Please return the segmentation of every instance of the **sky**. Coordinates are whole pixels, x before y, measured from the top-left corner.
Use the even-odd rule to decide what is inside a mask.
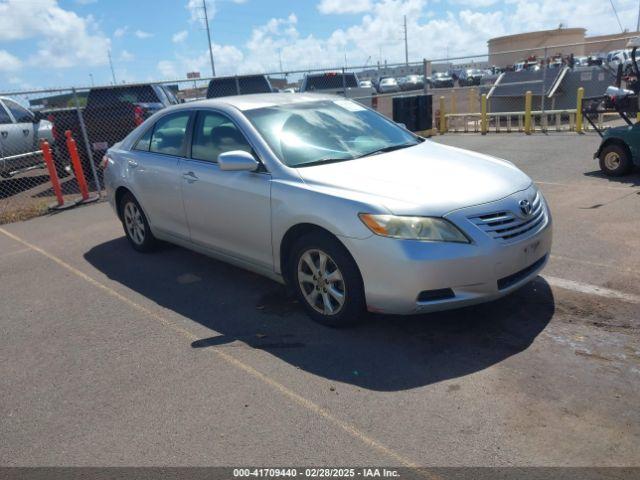
[[[487,53],[487,39],[497,36],[558,27],[585,27],[589,35],[621,32],[610,0],[247,0],[207,0],[217,75],[266,71],[288,70],[370,64],[386,60],[391,63],[404,61],[403,16],[407,15],[410,61]],[[117,83],[185,78],[187,72],[198,71],[205,77],[211,73],[201,0],[0,0],[0,92],[51,87],[83,86],[113,83],[108,57],[110,51]],[[612,0],[623,28],[635,30],[640,0]]]

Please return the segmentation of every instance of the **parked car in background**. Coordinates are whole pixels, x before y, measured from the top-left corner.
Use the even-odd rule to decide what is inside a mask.
[[[360,88],[373,88],[373,85],[371,80],[361,80],[358,85],[359,85]]]
[[[631,58],[630,50],[616,50],[608,53],[607,56],[607,64],[612,70],[617,71],[618,65],[623,64],[623,71],[628,63],[630,66]]]
[[[449,73],[443,72],[437,72],[432,75],[431,81],[434,88],[443,88],[447,87],[450,88],[454,86],[454,82],[452,77]]]
[[[10,98],[0,96],[0,176],[6,178],[32,168],[44,167],[43,158],[40,153],[39,144],[41,139],[47,140],[53,147],[54,141],[52,130],[52,124]],[[64,165],[56,154],[56,166],[59,176],[66,175],[66,170]]]
[[[327,73],[319,73],[307,74],[303,79],[300,89],[301,93],[309,92],[330,93],[341,95],[351,98],[367,106],[372,106],[372,97],[375,93],[374,87],[360,87],[356,73],[325,72]]]
[[[121,221],[131,247],[144,253],[152,250],[157,240],[169,241],[253,271],[289,285],[310,317],[325,325],[342,326],[359,320],[367,310],[379,313],[410,314],[449,309],[490,301],[515,291],[535,278],[549,258],[552,236],[552,219],[545,199],[531,179],[511,163],[493,157],[432,142],[412,134],[389,119],[350,100],[324,95],[273,94],[240,96],[182,104],[156,114],[106,153],[105,179],[107,198]]]
[[[268,78],[266,75],[243,75],[239,76],[216,77],[210,80],[207,90],[207,98],[215,98],[227,96],[262,93],[269,93],[274,91]]]
[[[577,66],[589,66],[589,57],[587,56],[575,56],[574,59],[574,67]]]
[[[151,115],[168,106],[180,103],[171,90],[160,84],[139,84],[108,87],[99,87],[90,89],[85,106],[80,108],[89,140],[94,162],[97,165],[108,148],[121,140]],[[70,130],[78,143],[86,177],[90,179],[88,158],[79,121],[78,110],[74,107],[68,108],[42,109],[42,115],[53,124],[53,136],[57,144],[65,144],[65,130]]]
[[[377,85],[377,91],[382,94],[400,92],[400,87],[397,81],[394,77],[387,77],[380,80]]]
[[[458,79],[460,86],[477,86],[481,84],[484,73],[482,70],[470,68],[468,69],[464,69],[460,71]]]
[[[401,89],[401,90],[405,91],[420,90],[424,88],[424,78],[419,75],[408,75],[398,80],[398,83]]]

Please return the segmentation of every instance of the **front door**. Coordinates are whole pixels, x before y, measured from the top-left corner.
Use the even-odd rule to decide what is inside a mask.
[[[241,260],[250,262],[269,269],[273,268],[273,258],[271,246],[270,190],[271,176],[266,171],[246,172],[221,171],[217,162],[218,155],[223,152],[239,150],[255,153],[243,134],[227,116],[213,111],[198,111],[194,124],[191,158],[181,160],[180,167],[184,205],[192,242],[213,249]]]

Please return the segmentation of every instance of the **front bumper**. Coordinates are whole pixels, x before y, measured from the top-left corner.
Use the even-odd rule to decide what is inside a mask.
[[[472,244],[462,244],[393,239],[374,235],[365,239],[342,239],[359,266],[363,279],[368,310],[375,312],[397,314],[414,314],[451,309],[490,301],[506,295],[528,283],[544,268],[549,257],[552,241],[552,219],[545,202],[546,219],[540,226],[515,241],[502,242],[490,237],[470,223],[463,222],[474,209],[453,212],[446,217],[463,229],[472,240]],[[421,292],[441,291],[449,288],[453,295],[446,298],[423,301],[419,300]]]

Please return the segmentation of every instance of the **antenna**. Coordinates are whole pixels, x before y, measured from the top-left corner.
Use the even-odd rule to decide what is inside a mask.
[[[211,40],[210,29],[209,25],[207,9],[206,0],[202,0],[204,15],[204,17],[207,35],[209,51],[210,61],[211,65],[212,75],[214,77],[216,76],[213,55]]]

